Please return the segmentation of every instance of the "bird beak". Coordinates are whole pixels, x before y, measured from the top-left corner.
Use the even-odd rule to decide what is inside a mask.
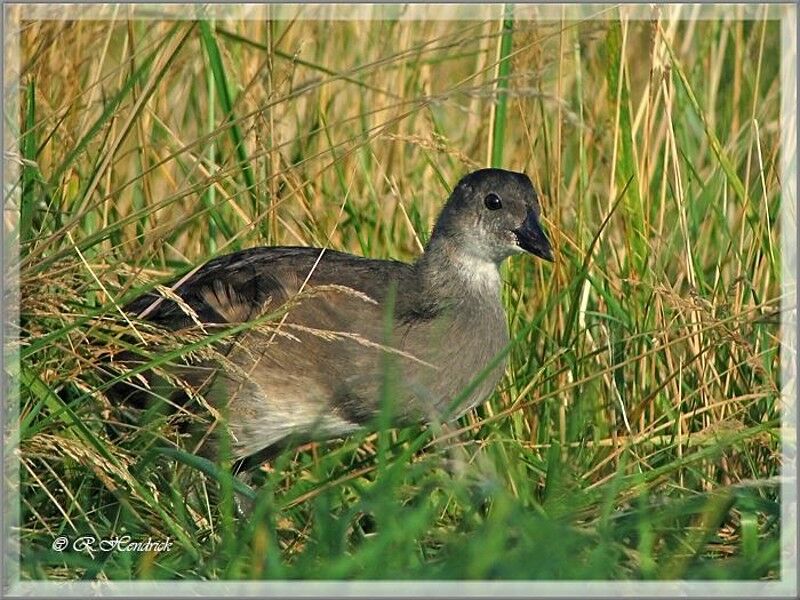
[[[549,262],[553,262],[554,260],[551,244],[543,231],[534,211],[529,211],[523,224],[514,231],[517,238],[517,243],[519,247]]]

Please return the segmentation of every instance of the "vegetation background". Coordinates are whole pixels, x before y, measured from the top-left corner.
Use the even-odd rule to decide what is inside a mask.
[[[576,20],[558,8],[550,21],[521,6],[506,14],[463,20],[165,19],[119,16],[113,20],[23,19],[20,23],[20,111],[6,124],[19,134],[18,210],[6,211],[6,231],[19,236],[19,368],[7,374],[19,381],[20,543],[22,579],[777,579],[780,575],[780,365],[780,22],[748,7],[732,6],[725,18],[692,18],[691,7],[648,9],[645,20],[627,19],[625,9],[609,8]],[[105,425],[116,418],[97,368],[101,357],[126,345],[121,303],[219,254],[257,245],[319,245],[373,257],[414,260],[454,182],[468,170],[489,165],[527,171],[542,194],[544,218],[557,255],[555,265],[518,257],[504,268],[504,298],[514,343],[505,379],[491,399],[446,432],[431,428],[390,429],[286,452],[264,469],[253,519],[236,518],[228,478],[186,453],[171,418],[156,415],[143,427],[112,438]],[[54,552],[50,546],[57,535],[111,537],[126,533],[137,539],[169,537],[175,544],[170,552]],[[179,343],[151,359],[154,366],[187,353]],[[214,477],[224,482],[219,502],[209,499]],[[160,335],[139,326],[144,340]]]

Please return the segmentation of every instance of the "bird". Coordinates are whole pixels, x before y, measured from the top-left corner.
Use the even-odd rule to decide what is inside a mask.
[[[346,436],[373,423],[387,401],[393,426],[455,419],[487,399],[503,377],[509,332],[501,297],[500,264],[514,254],[528,253],[550,262],[555,261],[551,244],[542,227],[540,198],[527,174],[490,167],[469,172],[460,179],[445,202],[421,255],[414,262],[368,258],[325,248],[289,246],[256,247],[217,257],[164,288],[148,291],[124,306],[125,313],[167,331],[255,324],[219,341],[223,358],[184,369],[181,374],[200,388],[209,404],[221,413],[230,451],[238,469],[254,469],[276,448]],[[210,442],[213,454],[220,442]]]

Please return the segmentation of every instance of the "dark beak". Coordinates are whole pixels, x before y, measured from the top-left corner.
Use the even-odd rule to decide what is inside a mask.
[[[554,261],[551,244],[544,233],[538,220],[534,212],[530,210],[522,226],[514,230],[519,247],[547,261],[552,262]]]

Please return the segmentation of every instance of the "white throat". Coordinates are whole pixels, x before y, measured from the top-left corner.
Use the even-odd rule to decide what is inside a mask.
[[[472,254],[460,254],[451,257],[457,276],[464,286],[471,290],[484,294],[490,293],[498,296],[500,288],[500,281],[499,270],[497,266],[494,262],[480,259]]]

